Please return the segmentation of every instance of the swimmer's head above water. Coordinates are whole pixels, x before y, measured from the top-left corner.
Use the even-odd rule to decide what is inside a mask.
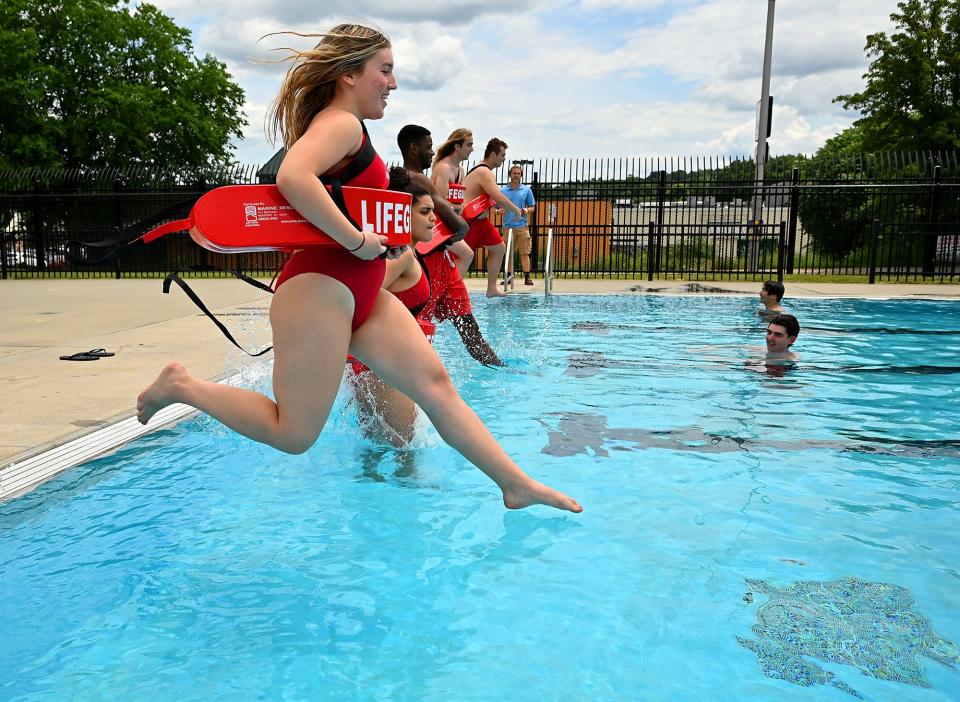
[[[765,316],[783,312],[783,309],[780,304],[785,292],[783,284],[777,281],[770,280],[763,283],[759,296],[764,309],[759,313]]]
[[[787,314],[778,314],[769,321],[766,333],[766,344],[768,354],[787,354],[790,348],[796,341],[800,331],[799,321],[793,315]]]

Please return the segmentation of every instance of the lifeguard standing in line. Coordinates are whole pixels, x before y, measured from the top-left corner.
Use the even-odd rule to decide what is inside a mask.
[[[416,320],[397,297],[381,288],[385,267],[383,238],[358,231],[338,208],[319,178],[330,175],[349,185],[385,188],[388,181],[385,163],[373,152],[362,120],[382,118],[390,92],[397,88],[391,44],[382,33],[362,25],[342,24],[327,32],[313,49],[293,53],[294,60],[273,107],[273,129],[282,134],[287,153],[276,179],[279,190],[301,215],[341,245],[303,249],[293,254],[282,272],[269,310],[274,344],[273,384],[275,401],[254,391],[197,379],[178,363],[169,363],[137,399],[138,420],[145,424],[162,408],[177,401],[195,407],[247,437],[289,453],[303,453],[316,441],[327,419],[342,379],[344,359],[349,352],[376,371],[384,380],[412,398],[427,414],[442,437],[502,488],[504,505],[514,509],[540,503],[575,512],[583,511],[578,502],[527,476],[512,462],[473,411],[463,402]]]
[[[460,215],[464,201],[464,188],[463,184],[464,170],[462,165],[473,151],[474,145],[472,132],[465,128],[456,128],[437,150],[434,156],[431,168],[431,180],[438,195],[449,202]],[[474,250],[463,241],[459,241],[446,248],[454,258],[461,277],[465,277],[474,258]]]
[[[467,203],[485,194],[504,210],[517,217],[521,216],[521,210],[503,194],[496,182],[493,171],[501,166],[506,158],[507,143],[493,137],[487,144],[483,159],[468,172],[464,179],[464,198]],[[507,295],[497,289],[497,276],[504,259],[506,247],[500,234],[489,219],[489,211],[470,221],[470,228],[464,240],[474,250],[483,246],[487,247],[487,261],[488,279],[486,297],[499,297]]]

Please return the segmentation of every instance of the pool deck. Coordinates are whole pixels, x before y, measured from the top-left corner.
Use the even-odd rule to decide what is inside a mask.
[[[222,379],[249,362],[222,337],[218,329],[175,287],[168,296],[161,293],[161,280],[53,280],[0,280],[0,382],[4,383],[0,411],[0,472],[18,462],[134,415],[137,393],[151,381],[167,361],[178,360],[199,377]],[[260,348],[270,342],[266,318],[270,295],[237,281],[201,279],[189,282],[212,310],[227,317],[228,326],[248,348]],[[757,295],[761,284],[754,281],[669,281],[556,279],[552,290],[556,294],[718,294]],[[787,282],[787,299],[801,297],[847,297],[960,299],[960,285],[890,284],[828,284]],[[93,361],[61,361],[59,356],[103,347],[117,355]],[[534,287],[524,286],[519,278],[512,294],[543,294],[543,281],[537,278]],[[483,278],[468,279],[470,291],[480,292],[486,288]],[[241,319],[254,320],[246,334],[236,334]]]

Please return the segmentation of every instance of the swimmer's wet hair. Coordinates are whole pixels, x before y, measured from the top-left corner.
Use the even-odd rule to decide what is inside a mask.
[[[268,115],[268,134],[273,142],[280,135],[287,149],[303,135],[314,117],[330,104],[334,96],[338,79],[346,75],[362,71],[366,63],[380,51],[391,47],[389,39],[379,30],[359,24],[340,24],[324,34],[303,34],[295,32],[284,32],[265,35],[284,34],[301,37],[322,37],[312,49],[302,51],[288,47],[275,49],[289,54],[281,61],[293,61]]]
[[[773,324],[784,327],[786,330],[788,337],[798,337],[800,330],[800,326],[796,317],[790,314],[778,314],[769,320],[768,327]]]
[[[408,193],[413,196],[415,201],[425,196],[430,196],[431,194],[426,187],[421,184],[412,181],[410,175],[404,167],[400,166],[393,166],[389,172],[389,180],[388,189],[395,191]]]
[[[763,289],[769,294],[773,294],[779,303],[781,301],[784,295],[785,291],[784,285],[777,281],[770,280],[763,283]]]

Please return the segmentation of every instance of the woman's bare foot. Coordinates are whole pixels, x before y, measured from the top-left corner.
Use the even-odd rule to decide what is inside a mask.
[[[503,494],[504,505],[509,509],[521,509],[536,504],[541,504],[576,513],[582,512],[583,508],[577,501],[548,486],[531,479],[527,484],[513,488],[504,489]]]
[[[490,298],[499,297],[506,297],[507,293],[495,289],[492,291],[488,289],[486,293],[486,297]]]
[[[176,362],[172,362],[165,367],[151,385],[139,394],[137,402],[137,418],[140,423],[145,425],[156,412],[163,408],[181,400],[178,396],[178,389],[181,384],[190,377],[185,368]]]

